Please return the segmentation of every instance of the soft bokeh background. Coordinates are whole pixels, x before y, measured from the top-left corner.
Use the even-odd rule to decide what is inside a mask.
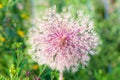
[[[90,63],[89,63],[88,67],[87,67],[83,69],[80,67],[79,71],[75,72],[74,74],[69,71],[64,72],[64,80],[120,80],[120,0],[0,0],[0,80],[37,80],[41,79],[42,80],[58,80],[58,71],[54,71],[49,68],[49,67],[44,65],[42,66],[38,66],[38,64],[31,60],[30,56],[27,55],[27,48],[28,44],[26,43],[27,37],[26,37],[29,27],[32,26],[30,21],[34,16],[38,16],[41,11],[53,6],[56,5],[58,13],[59,12],[61,12],[63,7],[67,7],[70,6],[74,7],[71,10],[73,13],[80,9],[83,10],[92,16],[95,23],[95,27],[96,31],[100,36],[101,40],[103,44],[99,47],[98,48],[97,55],[91,57]]]

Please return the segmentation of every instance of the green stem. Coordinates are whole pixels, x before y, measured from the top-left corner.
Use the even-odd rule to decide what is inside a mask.
[[[39,77],[40,77],[45,70],[47,66],[44,66],[43,70],[41,71]]]

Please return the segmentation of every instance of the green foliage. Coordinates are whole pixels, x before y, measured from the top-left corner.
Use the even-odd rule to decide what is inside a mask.
[[[44,65],[42,65],[38,66],[38,64],[31,60],[31,59],[27,54],[26,49],[27,51],[26,35],[29,27],[31,23],[30,22],[32,7],[33,6],[31,0],[0,0],[0,80],[32,80],[36,78],[40,78],[42,80],[58,80],[58,71],[51,70],[48,66]],[[102,45],[99,46],[98,50],[98,54],[92,57],[90,62],[88,66],[84,69],[80,68],[78,72],[72,73],[70,71],[66,71],[64,74],[64,80],[116,80],[120,79],[120,28],[120,13],[119,9],[120,5],[118,4],[120,0],[115,0],[115,2],[111,3],[112,0],[108,0],[109,2],[109,10],[106,11],[105,6],[105,4],[99,0],[46,0],[42,2],[48,5],[40,5],[37,7],[41,10],[45,9],[47,7],[51,7],[56,4],[57,10],[59,12],[61,12],[63,7],[73,6],[72,7],[71,12],[75,13],[78,9],[81,9],[88,13],[92,15],[95,22],[95,27],[97,32],[100,36],[102,44]],[[36,0],[36,4],[37,2],[37,0]],[[108,17],[105,16],[107,15]]]

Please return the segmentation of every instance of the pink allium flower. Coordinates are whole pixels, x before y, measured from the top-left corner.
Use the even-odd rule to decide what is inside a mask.
[[[70,13],[70,12],[65,11],[62,13],[57,13],[55,9],[50,9],[44,12],[43,12],[42,16],[38,21],[36,18],[35,23],[38,25],[30,29],[29,34],[29,42],[32,46],[32,47],[29,51],[33,59],[41,65],[44,64],[48,65],[50,68],[59,70],[61,75],[60,74],[60,79],[62,80],[62,74],[65,69],[75,71],[77,70],[80,64],[83,66],[87,66],[87,63],[89,60],[90,59],[89,54],[93,55],[95,54],[94,49],[98,46],[99,42],[99,39],[96,33],[93,28],[93,23],[90,19],[89,16],[85,15],[84,14],[82,11],[78,11],[78,18],[76,19],[74,19]]]

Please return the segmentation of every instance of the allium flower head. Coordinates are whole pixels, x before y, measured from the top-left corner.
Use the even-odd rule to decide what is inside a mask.
[[[43,64],[50,66],[50,68],[60,70],[58,71],[62,72],[66,69],[69,70],[76,71],[80,64],[83,66],[87,66],[87,62],[89,61],[89,54],[93,55],[95,54],[94,49],[98,46],[99,42],[99,39],[93,27],[93,23],[88,15],[85,15],[82,11],[78,11],[77,15],[77,19],[74,19],[70,12],[66,10],[63,10],[65,11],[61,13],[57,13],[56,11],[57,10],[52,8],[45,11],[41,16],[41,18],[35,20],[35,22],[36,26],[35,26],[29,30],[29,42],[32,46],[32,48],[28,50],[34,60],[40,64],[42,65]]]

